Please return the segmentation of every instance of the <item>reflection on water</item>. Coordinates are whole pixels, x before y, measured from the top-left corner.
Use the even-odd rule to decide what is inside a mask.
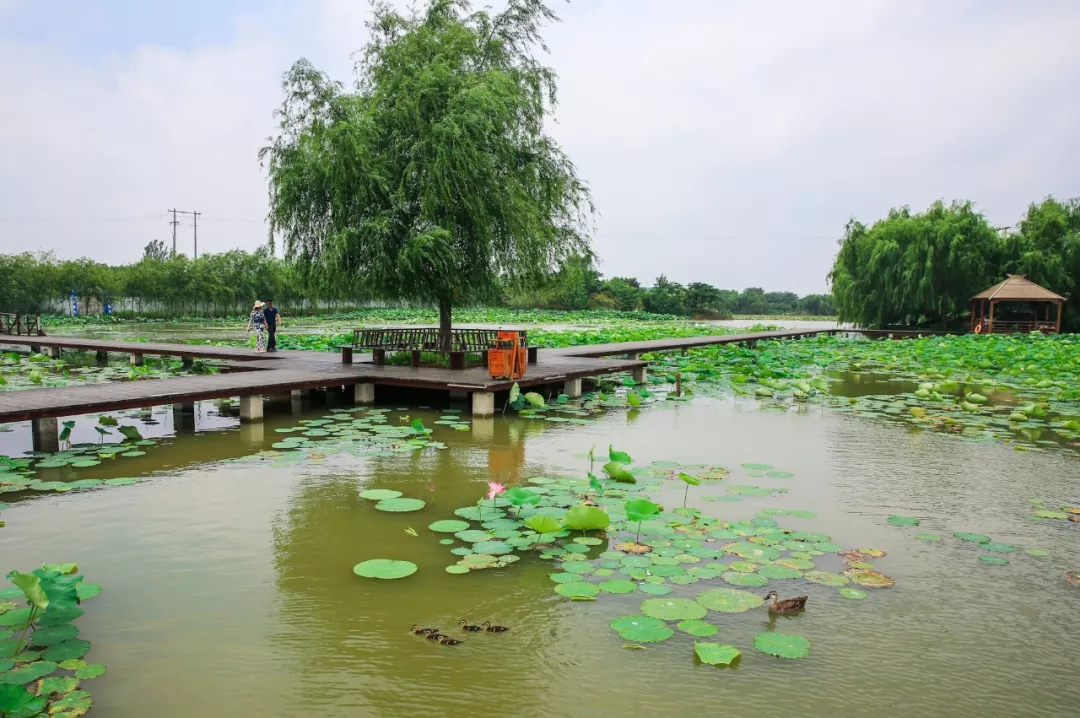
[[[436,425],[434,437],[449,448],[392,456],[334,456],[281,466],[258,460],[223,461],[267,449],[296,418],[274,413],[260,430],[227,428],[233,418],[201,406],[197,433],[172,437],[126,465],[104,463],[88,472],[128,471],[154,478],[127,487],[39,497],[12,503],[0,534],[2,569],[78,559],[87,578],[105,586],[78,624],[109,673],[89,685],[104,716],[489,716],[529,715],[553,711],[570,716],[664,715],[857,716],[1075,716],[1080,693],[1073,675],[1080,639],[1077,593],[1061,580],[1075,553],[1078,524],[1029,521],[1028,496],[1076,501],[1077,463],[1062,456],[1010,451],[821,410],[761,412],[753,403],[700,399],[628,414],[615,413],[584,427],[498,417],[464,432]],[[643,594],[607,596],[593,603],[569,603],[553,594],[549,564],[531,557],[509,567],[453,577],[442,570],[457,559],[425,527],[481,496],[490,477],[510,484],[533,476],[583,475],[588,463],[575,456],[610,443],[631,453],[639,464],[660,459],[731,466],[733,483],[788,487],[785,496],[705,503],[720,487],[690,491],[690,504],[726,520],[747,519],[765,507],[809,509],[818,517],[784,522],[786,526],[830,534],[842,545],[880,547],[889,553],[878,565],[898,583],[859,602],[842,599],[831,589],[799,580],[773,582],[783,594],[810,594],[805,614],[771,619],[763,612],[715,615],[720,639],[745,651],[738,670],[694,664],[692,638],[684,635],[632,652],[606,625],[615,616],[636,614]],[[921,530],[942,534],[965,530],[1052,552],[1047,559],[1012,554],[1010,566],[985,566],[970,543],[917,541]],[[437,646],[407,632],[413,622],[455,630],[458,618],[511,625],[508,635],[463,635],[462,647]],[[775,660],[751,649],[753,635],[771,626],[809,638],[812,654],[804,661]],[[373,557],[403,558],[419,564],[418,574],[400,581],[363,580],[351,574],[352,565]],[[429,502],[420,513],[378,512],[358,491],[388,487]],[[765,462],[795,474],[791,479],[748,478],[742,462]],[[924,518],[918,531],[889,526],[884,518],[895,512]],[[658,497],[662,504],[681,503],[683,487],[667,486]],[[675,595],[691,597],[708,586],[677,586]],[[431,426],[436,413],[409,409]]]

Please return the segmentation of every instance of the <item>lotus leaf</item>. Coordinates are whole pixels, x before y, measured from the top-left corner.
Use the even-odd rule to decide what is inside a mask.
[[[76,638],[79,632],[78,628],[70,624],[62,625],[37,629],[28,640],[28,645],[37,646],[47,646]]]
[[[599,583],[598,588],[602,591],[615,594],[624,594],[633,592],[637,586],[633,582],[619,579],[613,579]]]
[[[58,662],[75,658],[81,658],[90,650],[90,642],[80,639],[74,639],[49,645],[45,650],[42,655],[46,661]]]
[[[36,696],[28,691],[21,685],[14,685],[0,684],[0,715],[9,716],[13,718],[28,718],[38,715],[45,709],[47,701],[45,697]]]
[[[1029,555],[1035,557],[1045,557],[1050,555],[1050,552],[1048,550],[1040,548],[1029,548],[1024,551]]]
[[[50,706],[50,713],[59,716],[71,717],[82,716],[90,710],[92,703],[92,698],[89,692],[82,690],[75,690],[55,701]]]
[[[641,610],[644,615],[659,619],[667,620],[700,619],[706,615],[706,608],[692,600],[666,597],[645,600],[641,605]]]
[[[764,600],[756,594],[736,589],[716,588],[697,595],[696,602],[710,610],[727,613],[734,613],[743,612],[763,605]]]
[[[540,534],[545,534],[554,533],[562,530],[562,524],[558,519],[544,515],[536,515],[528,518],[524,522],[527,527]]]
[[[1002,558],[1004,557],[985,555],[980,555],[979,558],[982,562],[989,564],[996,565],[1008,565],[1009,563],[1008,559]]]
[[[473,544],[472,549],[475,553],[495,555],[497,556],[511,553],[513,548],[504,541],[487,541],[477,542]]]
[[[797,569],[779,565],[766,565],[758,568],[758,574],[768,579],[790,579],[802,577],[802,571]]]
[[[570,598],[577,597],[585,597],[596,596],[600,591],[597,585],[581,581],[565,583],[557,584],[554,589],[557,594]]]
[[[812,560],[800,558],[783,558],[776,561],[775,565],[804,571],[813,569],[815,565]]]
[[[438,533],[453,533],[462,532],[469,529],[469,522],[449,519],[448,519],[434,522],[428,525],[429,530]]]
[[[75,677],[80,680],[87,680],[99,677],[106,672],[106,666],[99,664],[88,664],[77,669],[76,668]]]
[[[370,489],[359,493],[359,497],[365,499],[379,501],[398,498],[402,496],[402,492],[394,490],[384,489]]]
[[[838,594],[843,597],[848,599],[859,600],[864,599],[869,595],[865,592],[851,587],[845,587],[838,590]]]
[[[759,587],[767,584],[767,577],[755,573],[726,572],[720,575],[722,579],[729,584],[746,587]]]
[[[455,564],[448,566],[444,569],[446,573],[453,574],[462,574],[469,573],[470,571],[469,567]]]
[[[567,561],[562,563],[561,567],[564,572],[579,574],[587,574],[592,572],[595,568],[592,563],[585,561]]]
[[[677,624],[678,629],[684,632],[697,637],[708,637],[714,635],[718,632],[718,628],[714,625],[699,619],[691,619],[682,621]]]
[[[954,537],[961,540],[979,543],[987,543],[991,541],[990,537],[981,534],[966,532],[954,532]]]
[[[920,519],[907,516],[893,515],[888,517],[887,521],[892,525],[910,527],[917,526],[921,523]]]
[[[65,694],[75,689],[79,683],[78,677],[60,676],[50,676],[39,681],[37,688],[37,694],[44,697],[48,697],[54,694]]]
[[[638,590],[645,593],[653,595],[666,595],[671,593],[673,589],[668,586],[661,584],[648,582],[637,585]]]
[[[875,588],[886,588],[894,585],[894,580],[878,571],[861,569],[848,569],[843,572],[851,582],[861,586]]]
[[[426,504],[424,500],[413,498],[391,498],[389,499],[384,499],[375,504],[375,509],[387,512],[411,512],[420,510],[424,508]]]
[[[66,670],[77,670],[87,665],[85,661],[81,659],[69,659],[71,660],[66,660],[59,663],[59,668]]]
[[[629,454],[625,452],[614,450],[609,444],[609,460],[615,462],[625,464],[629,464],[633,461]]]
[[[44,661],[32,662],[17,667],[7,672],[0,675],[0,684],[9,684],[21,686],[49,675],[57,669],[57,663],[46,660]]]
[[[383,579],[399,579],[414,574],[417,570],[417,565],[409,561],[386,559],[370,559],[354,566],[353,572],[361,577]]]
[[[534,408],[545,408],[545,401],[542,395],[535,392],[529,392],[524,395],[524,399],[528,405]]]
[[[1011,553],[1016,551],[1017,547],[1014,545],[995,542],[990,542],[982,543],[980,547],[990,552],[1001,553]]]
[[[728,666],[741,656],[741,652],[733,646],[726,644],[720,644],[708,642],[695,642],[694,648],[696,657],[703,663],[719,666]]]
[[[777,633],[761,633],[754,638],[754,648],[771,656],[793,659],[801,659],[809,655],[809,640],[796,635]]]
[[[814,583],[835,587],[839,587],[847,585],[850,580],[848,577],[839,574],[821,571],[809,571],[804,574],[803,578]]]
[[[579,504],[568,511],[563,518],[563,525],[569,530],[597,530],[606,528],[610,523],[610,518],[606,512],[599,508],[583,504]]]
[[[637,479],[626,469],[626,465],[620,462],[611,461],[603,465],[603,469],[611,479],[621,483],[636,483]]]
[[[930,541],[932,542],[941,540],[941,536],[936,534],[926,533],[920,533],[916,535],[916,539],[926,541]]]
[[[99,595],[102,589],[100,585],[86,582],[79,582],[76,586],[76,593],[80,601],[84,601]]]
[[[647,616],[622,616],[612,620],[609,625],[622,639],[643,643],[659,642],[669,638],[675,633],[661,620]]]

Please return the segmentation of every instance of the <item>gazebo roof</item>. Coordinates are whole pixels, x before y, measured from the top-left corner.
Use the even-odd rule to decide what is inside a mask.
[[[1053,302],[1064,301],[1063,297],[1027,279],[1021,274],[1009,274],[1005,280],[972,297],[973,300],[1011,301],[1026,301],[1035,302],[1040,301]]]

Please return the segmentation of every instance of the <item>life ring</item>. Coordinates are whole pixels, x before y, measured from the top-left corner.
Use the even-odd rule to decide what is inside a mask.
[[[982,332],[982,324],[977,324],[974,329],[974,333],[977,334],[981,334]]]

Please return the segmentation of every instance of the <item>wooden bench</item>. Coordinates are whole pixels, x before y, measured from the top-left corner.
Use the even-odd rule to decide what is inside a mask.
[[[448,344],[444,341],[446,337],[436,328],[393,328],[389,329],[354,329],[352,345],[341,345],[342,363],[352,363],[354,352],[359,349],[371,351],[375,365],[384,365],[387,352],[410,352],[412,367],[419,367],[421,352],[431,352],[449,355],[450,369],[464,370],[467,353],[478,353],[482,355],[486,367],[488,350],[495,345],[498,330],[488,329],[465,329],[451,330]],[[520,333],[521,343],[528,348],[528,361],[533,364],[536,360],[536,349],[527,345],[527,334],[523,329]]]

